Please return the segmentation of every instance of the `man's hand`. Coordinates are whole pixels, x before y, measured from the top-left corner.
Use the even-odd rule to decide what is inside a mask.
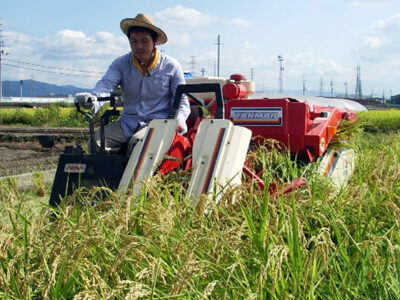
[[[187,128],[186,121],[184,118],[178,116],[177,118],[178,122],[179,133],[182,135],[186,133],[187,132]]]
[[[77,103],[81,106],[86,109],[91,109],[94,107],[99,106],[94,104],[97,104],[97,97],[94,95],[90,93],[77,93],[75,96],[75,103]]]

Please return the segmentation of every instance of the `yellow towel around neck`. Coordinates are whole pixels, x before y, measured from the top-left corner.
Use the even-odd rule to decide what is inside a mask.
[[[151,71],[157,66],[160,58],[160,56],[159,52],[157,48],[155,48],[152,59],[149,65],[146,69],[134,54],[132,54],[133,59],[133,63],[136,68],[145,76],[148,76]]]

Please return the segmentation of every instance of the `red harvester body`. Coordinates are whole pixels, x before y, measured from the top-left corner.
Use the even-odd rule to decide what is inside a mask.
[[[287,147],[293,155],[297,155],[301,157],[307,157],[311,161],[315,161],[315,159],[325,153],[332,139],[336,134],[339,126],[342,120],[347,119],[353,121],[357,120],[357,115],[349,110],[332,107],[323,107],[289,98],[284,98],[280,99],[229,99],[225,104],[225,117],[230,120],[236,125],[240,125],[249,128],[252,132],[253,137],[260,137],[270,139],[275,139]]]

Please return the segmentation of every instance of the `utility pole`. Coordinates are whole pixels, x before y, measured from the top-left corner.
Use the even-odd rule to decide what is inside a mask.
[[[323,77],[321,77],[320,81],[319,92],[319,96],[322,97],[323,95]]]
[[[201,70],[202,76],[203,78],[206,70],[204,68],[204,66]]]
[[[283,60],[284,60],[282,56],[280,54],[278,57],[279,64],[280,62],[279,75],[279,93],[282,94],[283,92],[283,71],[284,69],[282,65]]]
[[[302,85],[303,89],[303,96],[305,96],[306,88],[306,82],[304,76],[303,77]]]
[[[334,84],[332,79],[330,83],[331,89],[331,97],[333,97],[333,86]]]
[[[357,75],[356,88],[355,92],[356,96],[358,99],[362,99],[362,95],[361,80],[360,65],[357,65]]]
[[[194,77],[195,74],[195,56],[191,56],[191,72]]]
[[[31,80],[30,84],[31,82],[30,87],[30,96],[32,99],[33,95],[33,75],[31,75]]]
[[[254,68],[251,68],[251,81],[253,81],[254,75]]]
[[[348,96],[348,83],[346,82],[344,83],[345,89],[345,98],[349,97]]]
[[[20,80],[20,97],[22,101],[23,91],[23,80]]]
[[[5,53],[3,49],[4,43],[2,39],[2,25],[3,25],[0,21],[0,102],[2,99],[2,73],[1,69],[2,65],[2,55],[5,55]]]
[[[218,35],[217,44],[216,44],[218,47],[217,62],[217,77],[221,76],[220,75],[220,48],[221,44],[220,39],[220,35]]]
[[[216,75],[216,62],[214,58],[214,78]]]

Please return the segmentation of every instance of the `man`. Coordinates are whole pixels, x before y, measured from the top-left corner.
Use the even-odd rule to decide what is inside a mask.
[[[156,47],[167,42],[167,36],[161,29],[157,27],[153,18],[145,14],[139,14],[134,18],[127,18],[122,20],[120,24],[121,30],[128,36],[131,52],[114,60],[103,77],[96,85],[91,93],[78,93],[75,100],[85,107],[92,107],[96,113],[101,106],[96,97],[108,97],[119,84],[120,85],[124,106],[121,118],[115,123],[110,124],[105,127],[105,141],[106,149],[112,153],[117,153],[125,143],[129,143],[128,152],[132,151],[134,145],[144,134],[143,128],[153,119],[165,119],[171,109],[177,86],[185,83],[184,73],[179,63],[174,59],[160,52]],[[190,112],[190,106],[187,97],[182,97],[177,117],[181,134],[186,132],[186,120]],[[98,148],[100,145],[100,133],[96,131],[95,140]]]

